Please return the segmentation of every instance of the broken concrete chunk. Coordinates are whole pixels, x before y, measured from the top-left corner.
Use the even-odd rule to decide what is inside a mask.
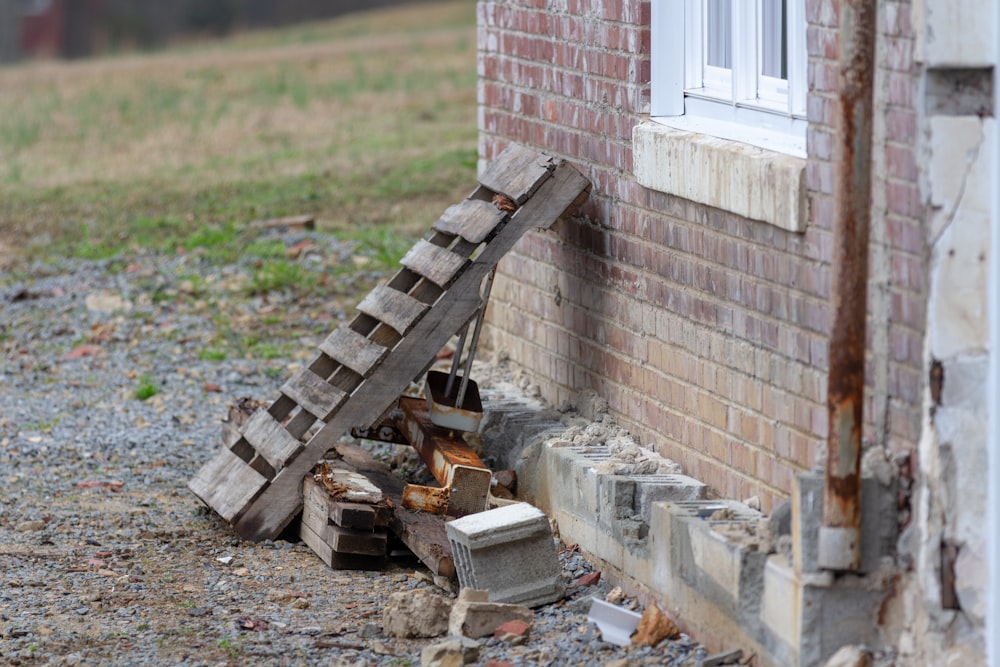
[[[478,662],[481,650],[481,643],[465,637],[449,637],[445,641],[424,647],[421,653],[421,667],[459,667],[463,665],[474,664]]]
[[[651,603],[643,612],[635,633],[632,637],[632,644],[654,647],[665,639],[676,638],[680,633],[679,628],[655,603]]]
[[[497,628],[509,621],[518,620],[530,625],[533,619],[533,613],[530,608],[520,605],[459,599],[453,605],[449,619],[448,628],[449,633],[453,635],[477,638],[493,635]]]
[[[383,609],[383,631],[386,635],[403,638],[426,637],[435,637],[443,634],[449,629],[449,615],[452,610],[452,604],[450,600],[429,590],[417,589],[418,590],[393,593]]]

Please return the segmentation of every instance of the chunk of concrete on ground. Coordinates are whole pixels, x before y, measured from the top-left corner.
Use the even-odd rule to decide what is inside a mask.
[[[450,614],[452,610],[452,601],[431,591],[418,589],[413,591],[398,592],[391,594],[383,610],[383,631],[386,635],[404,638],[427,637],[437,637],[448,631]]]
[[[547,517],[542,511],[527,503],[515,503],[453,520],[445,525],[452,550],[461,587],[489,591],[489,601],[535,607],[562,599],[564,590],[559,561],[551,526]]]
[[[475,640],[465,637],[449,637],[444,641],[426,646],[421,653],[421,667],[460,667],[464,665],[475,664],[480,660],[481,644]]]
[[[458,599],[452,607],[447,630],[451,635],[475,638],[490,636],[507,621],[518,620],[530,625],[533,620],[533,611],[526,606],[493,602],[488,599],[489,595],[487,591],[466,588],[461,591]]]

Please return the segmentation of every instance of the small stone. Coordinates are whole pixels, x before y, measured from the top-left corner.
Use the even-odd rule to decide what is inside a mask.
[[[616,586],[609,591],[605,597],[605,600],[611,604],[620,605],[624,599],[624,593],[621,588]]]
[[[394,651],[383,643],[379,641],[373,641],[371,645],[371,651],[377,655],[385,655],[390,656],[395,655]]]
[[[681,633],[676,624],[654,603],[648,606],[641,617],[636,631],[631,638],[634,645],[655,646],[665,639],[676,638]]]
[[[373,623],[366,623],[358,633],[358,637],[364,639],[369,639],[376,636],[381,632],[381,628],[377,625]]]
[[[46,526],[46,522],[39,520],[34,520],[30,521],[26,521],[16,524],[15,530],[19,532],[34,532],[43,530]]]
[[[595,585],[600,581],[601,575],[601,571],[594,571],[596,572],[591,572],[580,577],[575,584],[576,587],[585,587]]]

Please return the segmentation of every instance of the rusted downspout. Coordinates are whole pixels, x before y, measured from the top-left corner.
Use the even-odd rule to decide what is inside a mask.
[[[841,0],[839,23],[839,134],[834,153],[834,191],[832,315],[828,385],[829,428],[824,488],[822,525],[819,533],[818,558],[820,567],[836,570],[856,570],[860,568],[861,444],[865,374],[867,291],[871,189],[873,93],[875,58],[876,0]]]

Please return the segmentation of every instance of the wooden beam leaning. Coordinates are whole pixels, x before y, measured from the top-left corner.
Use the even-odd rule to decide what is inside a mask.
[[[301,508],[301,479],[308,471],[341,436],[355,426],[371,424],[399,397],[411,379],[423,370],[429,360],[473,315],[480,305],[479,289],[484,278],[525,232],[533,228],[547,228],[585,197],[590,188],[590,182],[568,163],[559,163],[531,197],[511,217],[509,221],[455,280],[444,295],[417,320],[392,351],[319,431],[307,442],[303,451],[283,469],[235,521],[234,528],[244,538],[255,541],[275,538]]]

